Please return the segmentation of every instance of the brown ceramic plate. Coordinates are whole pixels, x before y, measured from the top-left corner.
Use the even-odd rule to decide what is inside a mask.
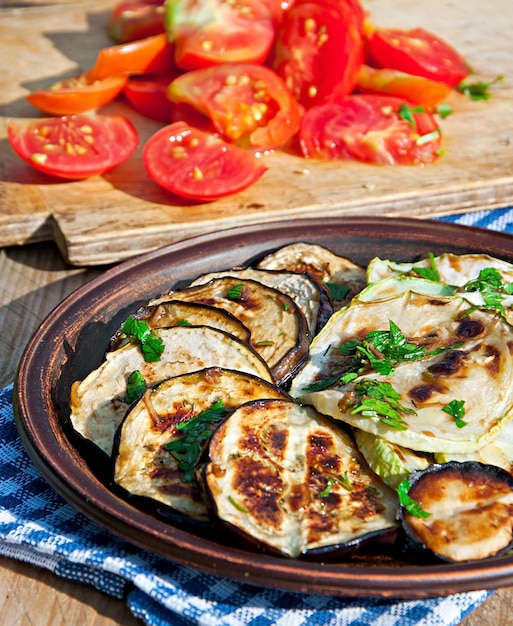
[[[20,364],[15,393],[15,410],[18,429],[26,449],[41,473],[62,496],[91,519],[132,543],[168,558],[209,572],[259,585],[304,592],[391,597],[419,597],[503,586],[513,584],[513,556],[507,556],[470,564],[405,566],[393,561],[366,561],[324,564],[290,560],[228,545],[188,527],[137,508],[111,491],[94,454],[78,453],[69,428],[69,395],[72,382],[83,377],[101,362],[109,337],[121,322],[141,304],[186,279],[191,279],[203,272],[223,269],[249,261],[291,241],[307,241],[322,244],[361,263],[366,263],[375,255],[400,261],[410,260],[430,252],[485,252],[513,262],[513,238],[507,234],[433,221],[378,218],[333,218],[318,220],[300,220],[240,228],[186,240],[124,263],[106,272],[80,288],[60,304],[42,324],[29,343]]]

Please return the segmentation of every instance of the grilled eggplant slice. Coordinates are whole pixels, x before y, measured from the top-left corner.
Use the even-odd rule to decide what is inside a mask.
[[[272,383],[272,374],[264,361],[248,344],[225,332],[206,326],[194,327],[176,326],[154,330],[164,343],[164,351],[159,362],[146,362],[137,345],[128,344],[107,354],[106,359],[82,381],[74,383],[71,396],[71,423],[75,430],[85,438],[92,441],[107,454],[111,454],[115,433],[129,406],[126,398],[128,377],[135,371],[139,371],[149,386],[170,377],[208,367],[223,367],[253,374]]]
[[[168,327],[179,325],[196,326],[210,326],[229,333],[246,342],[250,341],[251,334],[248,328],[230,313],[220,308],[198,303],[169,300],[154,306],[141,307],[134,315],[134,319],[146,321],[150,329]],[[123,335],[122,325],[110,341],[110,349],[116,349],[129,342]]]
[[[336,424],[313,409],[287,400],[265,400],[246,404],[235,411],[213,434],[209,448],[209,460],[205,469],[205,481],[218,517],[233,531],[271,551],[294,558],[307,554],[317,553],[324,558],[331,552],[355,548],[367,539],[381,535],[396,528],[397,496],[367,466],[350,435]]]
[[[199,277],[190,284],[194,286],[206,283],[213,279],[228,276],[253,280],[278,290],[290,296],[301,309],[307,321],[310,334],[315,334],[325,322],[333,310],[329,303],[324,303],[322,307],[323,314],[319,321],[319,313],[321,309],[321,302],[325,293],[318,283],[306,274],[280,271],[268,271],[250,268],[244,268],[206,274]]]
[[[485,310],[471,310],[466,300],[458,297],[435,297],[407,292],[395,298],[353,304],[335,314],[311,344],[309,360],[291,384],[290,394],[316,407],[318,411],[407,448],[427,452],[463,453],[476,450],[492,439],[513,417],[513,363],[511,327],[501,316]],[[389,372],[378,373],[377,366],[362,364],[355,374],[353,366],[355,352],[345,355],[345,348],[366,338],[372,330],[389,331],[391,321],[396,324],[408,344],[425,349],[425,355],[413,361],[409,356],[395,363]],[[399,394],[393,400],[394,407],[388,402],[388,410],[394,419],[374,410],[376,403],[368,394],[372,387],[375,393]],[[460,423],[451,407],[464,402],[464,418]],[[374,344],[369,348],[382,366],[386,364]],[[350,372],[356,378],[344,384],[342,377]]]
[[[507,472],[497,467],[474,462],[457,463],[453,462],[441,465],[431,465],[427,470],[413,473],[409,481],[411,485],[408,491],[408,497],[421,507],[414,510],[408,506],[402,506],[400,514],[405,532],[413,547],[421,546],[432,552],[440,559],[452,562],[472,561],[500,555],[510,548],[513,540],[513,477]]]
[[[208,442],[208,434],[226,416],[226,412],[232,410],[246,402],[261,398],[283,398],[285,394],[273,385],[252,375],[219,368],[208,368],[203,370],[165,380],[150,390],[130,409],[121,425],[118,438],[114,478],[115,482],[130,494],[153,499],[197,520],[208,520],[208,511],[197,485],[192,477],[203,446]],[[165,448],[174,442],[184,441],[184,425],[193,421],[198,428],[187,442],[187,451],[179,454]]]
[[[211,280],[207,283],[171,292],[169,296],[150,302],[153,306],[170,297],[173,299],[207,304],[227,310],[243,323],[251,331],[251,344],[268,364],[277,383],[282,385],[288,380],[307,354],[310,339],[306,319],[294,300],[282,292],[252,280],[229,277],[224,277]]]
[[[323,284],[342,286],[346,288],[338,295],[335,289],[330,290],[333,295],[333,302],[336,310],[344,306],[367,285],[366,269],[347,258],[338,255],[321,245],[304,242],[299,242],[284,246],[266,256],[255,266],[259,269],[282,270],[309,274]]]

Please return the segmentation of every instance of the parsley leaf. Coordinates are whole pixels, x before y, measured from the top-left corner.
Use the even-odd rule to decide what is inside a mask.
[[[424,519],[432,515],[424,510],[421,503],[415,500],[408,495],[411,485],[407,479],[403,479],[397,488],[397,491],[400,503],[406,510],[410,514]]]
[[[443,407],[442,410],[450,415],[454,418],[455,423],[458,428],[463,428],[468,423],[463,420],[463,418],[465,415],[464,400],[453,400]]]
[[[456,90],[471,98],[471,99],[475,101],[488,100],[490,97],[489,89],[495,84],[504,80],[504,75],[500,75],[488,82],[482,81],[478,81],[471,83],[465,80],[460,83],[456,88]]]
[[[425,113],[425,107],[421,105],[412,107],[405,102],[403,102],[400,107],[398,111],[399,116],[410,124],[414,128],[416,128],[416,122],[414,116],[415,113]]]
[[[445,103],[441,103],[436,107],[436,111],[439,116],[443,119],[447,118],[453,112],[452,108],[449,104]]]
[[[164,344],[161,338],[156,335],[150,328],[147,322],[143,320],[138,320],[133,317],[129,317],[125,322],[122,328],[123,335],[128,338],[130,342],[138,345],[143,355],[146,362],[154,362],[159,361],[164,349]]]
[[[129,376],[127,380],[127,388],[125,398],[126,403],[131,403],[141,398],[144,393],[146,389],[146,382],[144,378],[139,370],[134,370]]]
[[[414,410],[404,406],[399,403],[400,395],[389,383],[364,378],[355,382],[355,395],[360,399],[354,406],[352,414],[359,413],[362,417],[371,418],[378,418],[381,422],[398,430],[407,430],[407,425],[401,417],[406,414],[417,414]]]
[[[164,449],[170,452],[178,461],[178,468],[184,472],[181,482],[191,482],[193,479],[194,471],[199,460],[205,444],[209,439],[216,425],[222,421],[232,410],[225,407],[221,399],[194,417],[177,425],[177,430],[182,431],[182,437],[174,440],[164,445]]]
[[[243,284],[238,284],[229,289],[227,293],[227,297],[231,300],[242,300]]]
[[[327,482],[326,488],[324,490],[317,494],[317,497],[322,498],[328,497],[332,490],[334,484],[338,483],[343,486],[346,490],[351,491],[354,489],[349,479],[347,471],[346,471],[343,476],[341,475],[332,476],[328,477]]]
[[[436,267],[436,261],[434,255],[430,251],[429,258],[430,264],[428,268],[417,267],[413,267],[412,271],[421,277],[434,282],[440,282],[440,276],[438,271]]]
[[[506,315],[502,302],[503,294],[511,295],[513,292],[513,283],[504,283],[502,274],[495,268],[489,267],[481,269],[477,278],[469,281],[463,285],[463,289],[467,292],[479,292],[483,295],[484,308],[498,311],[502,316]],[[473,310],[478,307],[474,307],[470,310]]]

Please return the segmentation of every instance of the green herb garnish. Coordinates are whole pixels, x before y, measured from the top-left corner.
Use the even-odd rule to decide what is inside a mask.
[[[421,135],[416,139],[415,143],[420,146],[437,140],[441,135],[441,130],[437,129],[423,135]]]
[[[146,389],[146,383],[144,378],[139,370],[134,370],[129,376],[127,380],[127,388],[125,398],[126,403],[131,403],[135,401],[140,399],[144,393]]]
[[[399,108],[398,112],[399,116],[410,124],[414,128],[416,128],[416,122],[414,118],[415,113],[425,113],[425,107],[421,105],[412,107],[407,104],[404,101]]]
[[[352,410],[352,414],[359,414],[363,417],[368,418],[377,418],[383,423],[397,430],[407,430],[407,425],[401,417],[406,414],[417,414],[413,409],[403,406],[399,403],[400,395],[392,386],[390,383],[383,382],[372,379],[365,378],[358,380],[355,384],[355,394],[359,400],[354,406]]]
[[[334,301],[342,301],[347,295],[349,291],[349,287],[347,285],[338,283],[329,282],[325,282],[326,287],[328,288],[330,296]]]
[[[237,509],[241,512],[246,514],[250,511],[244,507],[244,506],[240,504],[230,495],[228,497],[229,502]]]
[[[328,477],[327,482],[326,488],[324,490],[317,494],[317,497],[322,498],[328,497],[332,490],[334,484],[338,483],[339,484],[349,491],[352,491],[353,489],[352,485],[349,479],[347,471],[343,475],[332,476]]]
[[[436,113],[443,119],[447,118],[453,112],[452,108],[449,104],[445,103],[440,103],[436,108]]]
[[[243,288],[243,284],[238,284],[228,290],[227,295],[227,297],[231,300],[241,300],[242,296]]]
[[[174,440],[164,445],[164,449],[170,452],[178,461],[178,468],[184,472],[182,479],[183,482],[191,482],[193,477],[196,466],[203,450],[204,446],[209,439],[216,425],[223,420],[232,410],[225,407],[222,400],[219,400],[210,407],[201,412],[196,416],[177,425],[177,430],[182,431],[182,437]]]
[[[513,295],[513,283],[504,283],[502,274],[495,268],[482,268],[477,278],[467,282],[462,288],[467,292],[479,292],[483,295],[484,308],[488,309],[495,310],[505,317],[506,314],[502,302],[504,294],[509,295]],[[474,310],[480,307],[472,307],[471,311]]]
[[[462,419],[465,415],[465,410],[464,406],[465,402],[464,400],[453,400],[443,407],[442,410],[450,415],[454,418],[455,423],[458,428],[463,428],[467,423]]]
[[[146,362],[154,362],[159,361],[164,349],[164,344],[161,338],[151,329],[146,321],[142,320],[138,320],[133,317],[129,317],[125,322],[122,329],[123,335],[128,338],[130,342],[138,345],[143,355]]]
[[[495,84],[504,80],[504,75],[500,75],[488,82],[482,81],[477,81],[472,83],[464,80],[455,88],[461,93],[469,97],[475,101],[488,100],[490,97],[489,89]]]
[[[410,514],[417,517],[424,518],[424,519],[430,516],[431,514],[423,509],[421,503],[415,500],[408,495],[411,485],[407,479],[403,479],[397,488],[397,491],[400,503],[406,510]]]
[[[186,319],[180,319],[177,323],[176,325],[178,326],[189,327],[193,325]]]
[[[440,276],[438,271],[436,267],[436,259],[431,251],[428,256],[429,258],[429,267],[425,268],[421,267],[412,267],[412,271],[421,277],[434,282],[440,282]]]

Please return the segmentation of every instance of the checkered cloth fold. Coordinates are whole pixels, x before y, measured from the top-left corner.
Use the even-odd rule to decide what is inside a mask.
[[[93,586],[111,596],[125,598],[132,613],[149,626],[388,626],[455,626],[493,592],[477,591],[439,598],[404,601],[370,598],[346,598],[288,592],[261,588],[221,578],[173,563],[121,541],[93,523],[63,500],[40,476],[23,448],[14,423],[12,407],[12,384],[0,391],[0,554],[27,562],[49,570],[62,577]],[[513,232],[513,208],[448,217],[443,220]]]

